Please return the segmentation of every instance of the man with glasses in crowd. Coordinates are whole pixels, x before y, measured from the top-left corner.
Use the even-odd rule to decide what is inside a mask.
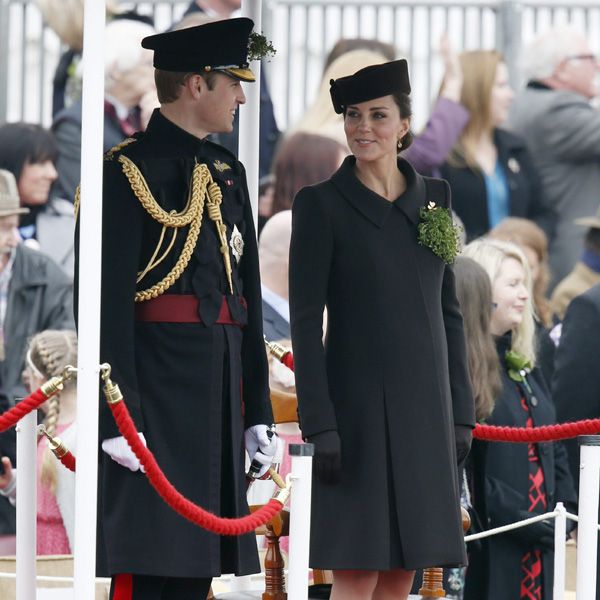
[[[584,230],[575,224],[574,220],[595,213],[600,203],[600,114],[589,102],[598,94],[597,79],[599,64],[584,35],[572,28],[563,26],[551,29],[536,38],[523,52],[523,70],[528,84],[514,101],[511,110],[511,126],[525,138],[540,174],[545,190],[544,198],[557,213],[556,231],[550,242],[550,263],[552,274],[552,287],[569,273],[579,256]]]

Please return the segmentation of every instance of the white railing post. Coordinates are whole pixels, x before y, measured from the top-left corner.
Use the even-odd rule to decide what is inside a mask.
[[[314,444],[290,444],[289,453],[292,458],[291,473],[292,486],[290,508],[289,549],[288,594],[288,600],[307,600],[308,594],[309,551],[310,537],[312,474],[312,458],[314,454]]]
[[[596,596],[597,561],[598,515],[600,476],[600,435],[578,437],[581,449],[580,468],[578,541],[576,586],[577,592],[577,600],[595,600]]]
[[[36,600],[36,533],[37,511],[37,475],[36,468],[37,446],[36,432],[37,428],[37,411],[34,410],[21,419],[16,426],[18,480],[16,518],[17,543],[16,548],[16,600]]]
[[[562,502],[558,502],[555,507],[556,515],[555,519],[554,562],[554,577],[553,600],[564,600],[565,590],[566,551],[566,510]]]

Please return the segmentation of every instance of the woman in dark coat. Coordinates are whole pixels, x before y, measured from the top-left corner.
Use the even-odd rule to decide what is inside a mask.
[[[407,598],[415,568],[465,563],[460,516],[457,464],[468,451],[474,419],[473,401],[468,376],[463,326],[456,298],[452,269],[431,248],[433,237],[441,235],[445,241],[436,250],[451,262],[456,252],[456,236],[448,212],[450,201],[446,184],[420,177],[406,161],[396,158],[399,146],[409,144],[410,102],[406,60],[369,67],[332,83],[332,98],[336,111],[344,113],[346,137],[353,153],[329,180],[301,190],[294,201],[290,265],[290,310],[301,428],[305,439],[315,444],[311,566],[334,570],[333,599]],[[328,308],[327,341],[322,343],[323,309]],[[418,234],[419,222],[431,224],[429,233]]]
[[[555,214],[544,206],[543,190],[541,182],[524,140],[500,127],[506,120],[513,95],[508,79],[508,71],[501,55],[497,51],[479,50],[463,53],[460,57],[464,78],[461,99],[461,103],[469,110],[471,117],[441,170],[441,176],[449,182],[452,191],[453,207],[463,223],[469,241],[483,235],[508,216],[524,217],[535,221],[551,240],[554,232]]]
[[[495,307],[492,317],[491,328],[496,340],[502,378],[502,390],[488,424],[518,427],[534,427],[556,423],[554,406],[539,368],[534,368],[534,325],[531,306],[530,275],[525,256],[517,246],[506,242],[486,240],[472,242],[463,252],[484,267],[491,279]],[[568,510],[576,510],[576,496],[563,445],[559,442],[534,444],[475,442],[472,454],[474,487],[473,500],[476,512],[486,528],[501,526],[552,510],[558,501],[565,503]],[[469,600],[516,600],[520,598],[548,600],[552,597],[554,532],[553,521],[548,520],[492,537],[469,549],[469,566],[466,579],[465,598]]]

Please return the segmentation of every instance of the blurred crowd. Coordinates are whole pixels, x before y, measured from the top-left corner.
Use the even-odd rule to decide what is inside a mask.
[[[531,426],[600,416],[600,371],[594,363],[600,351],[600,113],[594,106],[600,65],[584,35],[568,26],[545,31],[524,49],[521,65],[526,83],[522,90],[511,89],[507,66],[500,52],[479,49],[456,55],[445,36],[439,46],[445,72],[424,130],[414,133],[413,145],[401,154],[423,175],[442,177],[450,183],[455,220],[462,226],[464,253],[456,262],[457,284],[464,316],[478,421],[504,425]],[[74,202],[80,177],[82,1],[70,0],[70,10],[57,10],[52,0],[37,0],[41,11],[67,48],[60,60],[53,81],[53,123],[49,130],[36,123],[1,123],[0,127],[0,413],[68,363],[76,361],[76,339],[73,333]],[[348,153],[342,116],[334,112],[329,95],[329,81],[398,57],[399,49],[376,40],[341,39],[331,45],[317,95],[299,120],[283,133],[277,128],[267,80],[261,79],[260,142],[259,254],[262,285],[264,332],[267,339],[289,345],[288,256],[292,224],[291,209],[297,191],[331,177]],[[463,499],[479,528],[502,525],[562,501],[575,512],[579,463],[576,442],[548,445],[476,444],[464,469]],[[105,39],[104,149],[108,150],[145,126],[157,103],[151,54],[139,45],[142,38],[155,32],[151,19],[109,3]],[[478,596],[484,584],[493,587],[510,572],[524,585],[521,574],[552,557],[552,525],[546,523],[470,548],[471,567],[448,574],[450,598],[518,598],[501,594]],[[38,499],[38,525],[48,529],[39,553],[69,553],[72,530],[72,482],[50,471],[42,448],[39,472],[43,492]],[[14,551],[14,497],[17,492],[13,433],[0,435],[3,473],[0,482],[0,555]],[[193,0],[176,29],[228,17],[239,8],[238,0]],[[43,410],[48,428],[74,436],[74,390],[67,389]],[[279,365],[272,365],[272,386],[294,392],[294,376]],[[507,356],[517,356],[527,377],[515,381]],[[237,123],[232,134],[215,136],[217,142],[237,151]],[[519,598],[551,598],[551,583],[545,579],[542,589]],[[521,497],[511,497],[517,466],[523,469]],[[534,548],[525,558],[521,547]],[[522,506],[523,497],[536,506]]]

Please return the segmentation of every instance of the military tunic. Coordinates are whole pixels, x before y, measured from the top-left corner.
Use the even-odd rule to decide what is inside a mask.
[[[112,364],[114,380],[120,385],[128,408],[166,476],[185,497],[219,515],[233,517],[249,513],[245,497],[243,431],[251,425],[273,422],[268,395],[267,363],[262,337],[261,301],[256,240],[244,170],[232,154],[216,144],[195,137],[173,124],[156,110],[145,133],[104,162],[103,219],[101,360]],[[100,533],[106,552],[99,555],[99,571],[113,574],[121,572],[178,577],[211,577],[225,573],[248,574],[259,570],[254,533],[232,539],[211,534],[183,519],[164,503],[141,472],[131,472],[102,453]],[[134,294],[157,283],[169,272],[181,254],[189,227],[180,228],[168,256],[136,285],[136,278],[149,262],[161,236],[162,226],[153,219],[135,196],[118,160],[123,154],[140,169],[154,198],[166,212],[185,210],[192,172],[196,163],[205,163],[223,195],[221,213],[227,228],[234,291],[231,295],[214,222],[209,219],[205,205],[200,234],[187,268],[165,293],[198,297],[200,322],[152,322],[136,320]],[[106,407],[101,408],[101,439],[119,435]],[[224,295],[232,316],[241,326],[216,323]],[[238,263],[230,239],[236,227],[243,241],[243,254]],[[173,229],[167,228],[159,258],[172,240]]]
[[[461,564],[466,562],[460,516],[454,432],[454,424],[474,426],[474,408],[468,373],[462,319],[456,297],[452,269],[428,248],[418,243],[419,210],[431,201],[442,207],[449,207],[449,188],[439,181],[430,186],[404,159],[397,162],[407,181],[407,190],[393,203],[366,188],[354,174],[355,157],[348,157],[329,181],[303,189],[294,200],[290,263],[290,312],[300,418],[303,435],[308,436],[329,430],[338,430],[341,440],[341,478],[336,485],[313,480],[311,566],[319,568],[380,570]],[[328,311],[326,343],[321,343],[323,307]]]

